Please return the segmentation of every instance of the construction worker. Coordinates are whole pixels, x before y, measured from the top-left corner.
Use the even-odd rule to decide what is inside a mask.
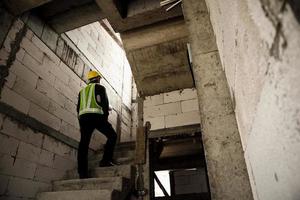
[[[116,164],[112,161],[113,153],[117,138],[117,135],[111,125],[108,121],[109,109],[109,104],[106,92],[105,87],[99,84],[102,76],[98,72],[94,71],[90,71],[87,76],[89,82],[87,86],[81,90],[79,94],[78,99],[77,109],[80,127],[81,137],[78,150],[78,171],[80,178],[88,178],[88,150],[91,137],[94,130],[96,129],[102,133],[107,137],[107,141],[104,148],[104,153],[102,159],[99,164],[99,166],[112,166]]]

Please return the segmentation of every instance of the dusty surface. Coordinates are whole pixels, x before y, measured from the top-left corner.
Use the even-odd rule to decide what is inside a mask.
[[[188,33],[185,27],[185,23],[181,18],[176,20],[151,26],[149,27],[135,30],[123,33],[122,36],[124,47],[136,81],[138,91],[144,96],[149,96],[165,92],[167,92],[179,89],[193,87],[193,81],[187,57],[187,45],[186,47]]]
[[[300,164],[299,156],[300,148],[299,132],[300,106],[299,101],[300,97],[299,82],[300,73],[299,64],[300,41],[299,14],[299,4],[294,1],[274,1],[266,0],[232,1],[228,2],[217,0],[207,2],[211,15],[211,19],[216,37],[222,65],[225,71],[235,108],[239,130],[241,136],[253,192],[255,199],[279,199],[299,199],[299,193],[300,177],[298,171]]]
[[[210,51],[215,48],[214,39],[214,35],[208,33],[212,33],[212,28],[208,21],[205,22],[206,26],[202,29],[201,21],[208,20],[208,14],[204,1],[184,1],[183,8],[188,27],[190,31],[190,37],[193,59],[193,69],[195,77],[196,85],[198,92],[201,122],[203,138],[203,143],[205,152],[211,193],[212,199],[225,199],[248,200],[253,199],[244,157],[236,120],[225,75],[223,71],[219,56],[219,52],[216,50]],[[202,42],[209,41],[209,43]]]

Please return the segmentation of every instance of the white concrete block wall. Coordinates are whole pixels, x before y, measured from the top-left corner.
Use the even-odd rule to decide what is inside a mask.
[[[75,168],[77,164],[76,159],[76,150],[64,144],[41,133],[32,130],[24,125],[19,123],[4,115],[0,114],[1,123],[0,134],[0,197],[6,199],[29,199],[34,198],[37,192],[51,190],[51,180],[58,180],[64,177],[66,170]]]
[[[79,139],[79,128],[76,111],[71,109],[76,109],[78,91],[82,80],[77,76],[66,66],[63,63],[36,35],[29,29],[21,42],[20,49],[18,52],[21,56],[17,56],[9,70],[8,82],[5,85],[1,97],[1,101],[6,103],[12,106],[18,110],[48,125],[56,130],[62,130],[62,125],[67,126],[75,132],[75,133],[67,135],[77,140]],[[9,51],[11,49],[5,49]]]
[[[155,130],[159,129],[176,127],[180,126],[196,124],[200,124],[200,117],[199,113],[197,93],[195,89],[185,89],[183,90],[179,90],[152,96],[146,97],[144,104],[144,121],[150,121],[151,125],[151,130]]]
[[[6,102],[20,111],[45,123],[56,130],[61,131],[68,136],[79,141],[79,128],[76,111],[77,97],[79,90],[85,85],[79,77],[63,62],[29,29],[21,43],[21,47],[17,54],[18,56],[11,66],[9,75],[2,94],[2,101]],[[110,43],[105,44],[106,51],[98,51],[98,53],[104,52],[110,54],[106,56],[96,55],[103,60],[108,59],[114,62],[118,62],[119,69],[111,65],[107,65],[107,69],[99,69],[108,81],[112,78],[117,79],[119,75],[119,81],[113,80],[109,83],[105,80],[101,81],[107,90],[111,106],[121,115],[128,118],[126,113],[128,109],[122,110],[122,104],[126,105],[131,110],[131,93],[132,77],[129,65],[124,52],[113,40],[100,25],[94,25],[81,28],[74,32],[82,31],[88,39],[84,40],[95,45],[105,45],[100,42],[107,41]],[[105,39],[96,38],[96,42],[91,38],[96,30],[99,37],[105,37]],[[129,135],[128,128],[122,127],[121,134]],[[131,121],[125,119],[127,127],[131,127]],[[85,52],[90,60],[92,55]],[[111,120],[111,123],[116,125],[116,121]],[[96,66],[100,66],[99,63],[92,63]],[[9,51],[9,45],[5,45],[8,47],[5,50]],[[109,49],[107,45],[113,45]],[[112,55],[118,55],[121,57],[116,57]]]
[[[124,66],[123,83],[122,100],[125,105],[126,105],[129,109],[131,105],[132,95],[132,80],[133,82],[131,68],[128,61],[126,57],[124,57]]]
[[[9,74],[2,89],[0,101],[12,107],[21,113],[29,116],[49,127],[79,142],[80,136],[76,108],[78,93],[81,88],[85,86],[85,82],[76,74],[72,71],[65,61],[61,60],[47,45],[29,29],[26,34],[21,38],[20,45],[15,57],[9,68]],[[36,193],[40,191],[49,190],[50,181],[60,179],[65,175],[66,170],[76,168],[77,150],[43,133],[33,131],[24,124],[20,124],[15,120],[11,120],[8,116],[0,115],[0,199],[33,199]],[[114,108],[110,116],[110,121],[115,129],[117,129],[117,115],[123,118],[120,129],[123,133],[130,134],[131,120],[130,112],[131,106],[131,90],[132,76],[124,52],[110,37],[105,30],[98,26],[92,25],[84,34],[86,38],[80,43],[81,47],[88,41],[86,55],[89,60],[98,61],[93,63],[106,78],[103,82],[107,90],[110,102]],[[16,34],[25,25],[18,19],[11,29],[0,52],[0,64],[6,66],[12,49],[11,45],[16,39]],[[93,149],[99,149],[106,140],[103,135],[95,133],[89,146]],[[72,67],[76,72],[87,73],[88,67],[79,63]],[[108,68],[98,68],[104,65]],[[101,43],[109,41],[105,45]]]
[[[128,65],[128,64],[124,50],[117,45],[117,44],[100,24],[101,23],[96,22],[74,30],[67,32],[67,34],[70,38],[79,48],[91,62],[103,75],[107,80],[112,85],[119,95],[122,95],[122,88],[124,65]],[[131,93],[130,89],[127,93]]]
[[[68,36],[83,53],[90,61],[95,68],[101,72],[104,77],[101,84],[106,87],[107,94],[111,105],[120,116],[122,121],[125,121],[126,126],[121,127],[121,142],[124,142],[131,138],[132,141],[131,131],[127,131],[131,126],[131,118],[129,122],[125,119],[123,119],[125,113],[131,110],[132,88],[132,75],[130,67],[124,51],[98,22],[93,23],[71,31],[67,32]],[[123,105],[126,105],[128,109],[123,109]]]

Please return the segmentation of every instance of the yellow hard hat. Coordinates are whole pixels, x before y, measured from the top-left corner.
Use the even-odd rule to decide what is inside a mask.
[[[102,77],[100,73],[96,71],[89,71],[87,77],[88,80],[90,80],[94,78],[99,77],[101,78]]]

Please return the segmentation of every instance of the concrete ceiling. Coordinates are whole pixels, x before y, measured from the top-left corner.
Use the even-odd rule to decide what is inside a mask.
[[[149,26],[122,33],[121,35],[126,53],[133,72],[139,93],[143,96],[148,96],[180,89],[193,87],[194,85],[192,76],[188,62],[187,55],[187,49],[188,35],[183,18],[176,18],[176,19],[165,21],[161,23],[157,23]]]

